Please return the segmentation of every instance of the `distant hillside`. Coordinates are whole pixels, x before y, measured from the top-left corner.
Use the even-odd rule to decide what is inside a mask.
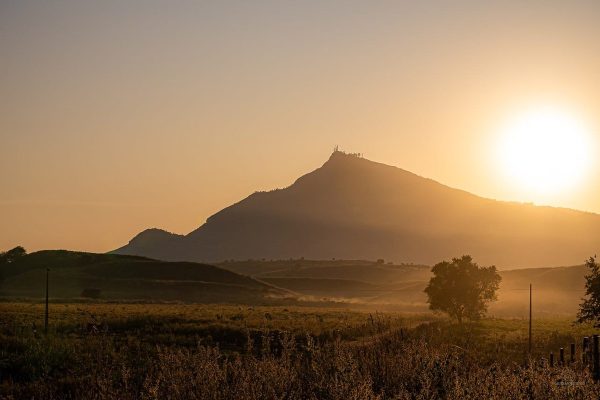
[[[503,280],[499,294],[499,300],[497,305],[492,307],[492,311],[497,311],[498,314],[508,314],[505,310],[510,310],[512,315],[519,314],[524,316],[528,314],[529,284],[533,285],[533,309],[535,314],[570,314],[574,317],[585,294],[585,275],[589,272],[583,264],[579,266],[547,268],[535,268],[505,271],[500,272]]]
[[[262,280],[273,278],[299,278],[338,279],[360,281],[373,284],[388,284],[394,282],[416,280],[428,280],[430,276],[430,267],[423,265],[410,265],[404,264],[396,265],[363,260],[309,260],[301,259],[294,260],[257,261],[253,260],[243,261],[232,261],[216,264],[220,267],[237,273],[255,277]]]
[[[282,261],[251,261],[227,262],[219,265],[224,268],[254,277],[282,288],[288,289],[306,297],[306,299],[333,299],[355,304],[369,304],[376,308],[386,306],[401,310],[424,311],[428,309],[424,290],[431,276],[430,267],[419,265],[392,265],[366,261],[344,260],[327,261],[307,260],[284,260]],[[585,274],[589,272],[584,265],[571,267],[535,268],[500,271],[502,281],[500,286],[498,302],[492,304],[490,312],[495,315],[524,317],[528,315],[529,295],[529,284],[533,284],[533,308],[536,315],[575,315],[579,303],[584,295]]]
[[[600,238],[600,215],[565,209],[496,201],[479,197],[461,190],[451,188],[401,169],[336,151],[322,167],[300,178],[288,188],[266,192],[258,192],[210,217],[202,226],[185,236],[177,235],[154,229],[140,233],[127,245],[114,252],[120,254],[141,255],[163,260],[217,262],[225,260],[310,258],[315,259],[375,259],[382,258],[420,264],[430,264],[464,254],[470,254],[482,264],[494,264],[500,267],[531,267],[574,264],[597,252]]]
[[[385,308],[418,312],[427,310],[426,297],[423,291],[431,276],[430,266],[403,264],[398,265],[362,260],[265,260],[229,261],[214,266],[189,262],[172,262],[158,261],[142,257],[52,250],[36,252],[22,257],[9,264],[0,264],[0,297],[16,297],[39,298],[44,297],[45,269],[50,268],[50,297],[64,299],[80,299],[84,290],[96,289],[100,291],[100,299],[109,300],[173,301],[250,304],[303,300],[310,302],[338,302],[377,309]],[[533,305],[535,315],[574,315],[584,293],[584,275],[588,272],[584,266],[535,268],[501,271],[502,280],[499,293],[499,301],[490,307],[492,315],[525,317],[528,313],[529,283],[533,284]]]
[[[54,298],[80,298],[84,290],[99,290],[100,298],[107,299],[175,300],[201,302],[221,302],[254,303],[268,298],[285,296],[290,294],[249,277],[210,265],[187,262],[168,262],[152,260],[144,257],[74,252],[62,250],[38,251],[22,257],[16,261],[0,266],[4,278],[0,285],[0,296],[11,297],[44,297],[46,267],[50,269],[50,296]]]
[[[362,302],[371,302],[383,293],[390,292],[388,287],[391,283],[424,282],[430,278],[430,267],[419,265],[397,265],[359,260],[295,260],[251,261],[231,261],[219,264],[220,267],[256,278],[303,295],[315,297],[319,299],[350,299]],[[408,301],[405,295],[402,301]],[[420,302],[424,301],[419,295]]]

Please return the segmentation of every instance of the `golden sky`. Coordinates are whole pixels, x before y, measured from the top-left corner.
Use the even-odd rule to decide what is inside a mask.
[[[29,250],[48,248],[107,251],[120,246],[144,228],[157,227],[183,234],[194,229],[213,213],[255,191],[287,186],[302,174],[321,166],[334,145],[486,197],[554,205],[600,212],[600,163],[593,163],[580,186],[550,195],[535,194],[507,180],[493,155],[499,127],[522,109],[548,103],[571,111],[588,126],[597,159],[600,153],[600,5],[597,1],[522,1],[392,2],[338,1],[168,2],[164,1],[40,2],[1,2],[0,8],[0,250],[21,244]]]

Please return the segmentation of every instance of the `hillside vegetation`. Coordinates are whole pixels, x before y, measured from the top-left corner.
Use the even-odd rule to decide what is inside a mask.
[[[72,299],[90,295],[104,299],[117,299],[167,301],[172,300],[206,302],[249,302],[266,301],[271,297],[280,297],[288,294],[265,283],[215,266],[188,262],[167,262],[148,259],[143,257],[75,252],[60,250],[49,250],[28,254],[10,263],[0,265],[4,278],[0,285],[0,296],[11,297],[44,297],[46,268],[50,268],[50,297],[55,298]]]

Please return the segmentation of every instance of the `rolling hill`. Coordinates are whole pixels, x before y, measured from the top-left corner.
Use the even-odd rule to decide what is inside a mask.
[[[423,265],[398,264],[359,260],[263,260],[229,261],[214,266],[189,262],[168,262],[149,259],[144,257],[74,252],[62,250],[49,250],[28,254],[11,263],[0,265],[0,298],[40,298],[44,297],[45,269],[50,268],[50,294],[53,299],[80,300],[84,290],[95,289],[100,290],[100,299],[134,301],[177,301],[207,303],[264,304],[280,304],[301,301],[308,305],[339,303],[373,309],[389,309],[420,312],[427,310],[426,297],[423,291],[431,276],[430,267]],[[588,272],[584,266],[533,268],[500,271],[502,278],[498,301],[489,308],[492,315],[525,317],[528,312],[528,287],[532,282],[534,290],[534,310],[537,315],[574,315],[584,292],[584,275]]]
[[[347,301],[373,304],[378,303],[377,298],[382,295],[398,289],[390,285],[397,284],[405,287],[417,282],[421,293],[416,293],[416,298],[423,304],[424,300],[422,291],[430,276],[430,267],[422,265],[397,265],[361,260],[302,260],[247,261],[229,261],[218,265],[223,268],[242,274],[248,275],[260,280],[302,295],[308,300],[326,300]],[[398,301],[404,303],[414,300],[415,296],[412,290],[402,290]]]
[[[149,259],[144,257],[74,252],[62,250],[47,250],[28,254],[9,264],[0,265],[3,279],[0,283],[0,297],[44,297],[46,268],[50,268],[50,297],[68,299],[81,297],[84,290],[96,289],[100,291],[100,298],[105,299],[162,301],[167,300],[206,302],[257,303],[270,298],[290,296],[288,292],[248,277],[215,266],[188,262],[168,262]]]
[[[422,265],[397,265],[358,260],[284,260],[268,261],[229,261],[218,265],[223,268],[253,277],[257,279],[297,293],[303,300],[333,300],[357,305],[362,304],[377,308],[388,308],[407,311],[425,311],[429,308],[426,303],[426,296],[423,291],[431,277],[430,267]],[[531,268],[499,271],[502,278],[497,302],[491,304],[490,311],[492,315],[516,317],[528,316],[529,284],[533,284],[533,308],[536,315],[574,315],[584,294],[585,275],[588,271],[584,265],[565,267]]]
[[[598,251],[600,236],[600,215],[573,210],[499,201],[479,197],[464,191],[451,188],[401,169],[340,152],[334,152],[323,166],[299,179],[287,188],[255,193],[208,218],[205,224],[187,235],[178,235],[155,229],[144,231],[113,253],[145,256],[163,260],[217,262],[225,260],[310,258],[315,259],[376,259],[381,258],[420,264],[430,264],[464,254],[471,254],[480,264],[492,264],[502,267],[533,267],[576,264]]]

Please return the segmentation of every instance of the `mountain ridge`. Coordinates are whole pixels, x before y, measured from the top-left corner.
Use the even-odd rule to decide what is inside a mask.
[[[600,215],[585,211],[484,198],[463,190],[449,187],[432,179],[425,178],[406,170],[340,152],[334,152],[322,166],[298,178],[287,188],[256,192],[210,216],[204,224],[186,235],[178,235],[156,230],[143,231],[127,245],[114,251],[120,254],[140,255],[173,261],[193,261],[216,262],[228,259],[295,258],[305,257],[317,259],[341,258],[368,259],[384,258],[406,262],[432,264],[442,259],[469,253],[482,262],[514,267],[529,267],[579,263],[596,250],[589,237],[600,238]],[[559,252],[558,247],[569,250]]]

